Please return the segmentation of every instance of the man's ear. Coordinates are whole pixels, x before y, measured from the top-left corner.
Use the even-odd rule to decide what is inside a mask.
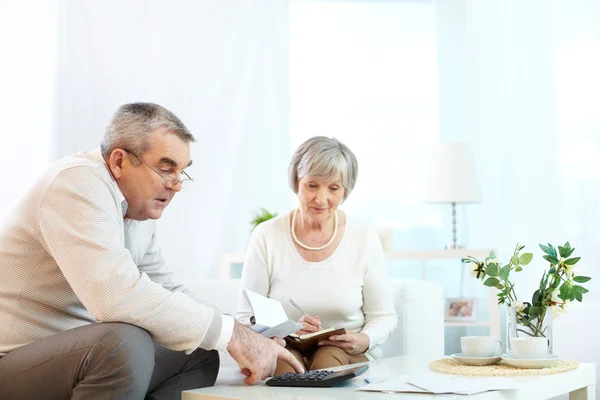
[[[111,153],[107,161],[107,163],[114,177],[117,181],[122,176],[123,164],[125,162],[126,152],[121,149],[114,149]]]

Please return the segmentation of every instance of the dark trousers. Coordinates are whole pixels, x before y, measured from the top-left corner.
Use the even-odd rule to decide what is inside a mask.
[[[153,342],[148,332],[138,327],[121,323],[97,323],[62,332],[34,342],[15,350],[0,358],[0,399],[10,400],[31,399],[63,400],[70,399],[126,399],[181,400],[181,391],[214,385],[219,367],[219,352],[198,349],[188,356],[183,352],[171,351]]]

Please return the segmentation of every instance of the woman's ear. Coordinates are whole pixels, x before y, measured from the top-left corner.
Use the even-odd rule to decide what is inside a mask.
[[[109,157],[106,161],[115,179],[121,178],[123,169],[123,165],[125,161],[126,153],[124,150],[116,148],[112,151]]]

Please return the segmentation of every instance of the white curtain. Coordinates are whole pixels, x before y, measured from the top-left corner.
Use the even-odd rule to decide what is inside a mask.
[[[494,247],[500,249],[505,261],[518,241],[536,254],[537,267],[527,269],[516,278],[523,295],[533,292],[541,276],[541,252],[537,243],[563,244],[568,239],[582,258],[579,265],[584,275],[593,275],[598,269],[594,260],[600,259],[600,171],[598,161],[600,150],[600,79],[597,72],[600,60],[600,8],[596,2],[583,0],[570,2],[552,1],[438,1],[438,42],[441,66],[447,65],[440,73],[440,114],[453,112],[452,124],[441,124],[441,140],[465,140],[473,147],[482,187],[483,200],[481,204],[468,206],[468,227],[471,247]],[[595,279],[586,285],[591,289],[584,302],[600,301],[600,279]]]
[[[436,53],[436,31],[435,2],[428,1],[292,1],[290,26],[291,106],[291,134],[294,147],[314,135],[333,136],[348,145],[357,156],[359,167],[358,181],[353,192],[341,208],[375,223],[382,229],[395,229],[394,246],[398,248],[440,248],[442,238],[436,235],[440,221],[437,210],[421,202],[423,149],[438,141],[438,95]]]
[[[243,252],[246,248],[252,214],[261,207],[274,210],[290,203],[286,174],[289,157],[288,2],[276,0],[220,0],[98,1],[57,0],[52,2],[2,4],[1,21],[2,44],[0,100],[11,119],[1,135],[12,138],[2,152],[9,156],[10,167],[20,168],[21,176],[10,176],[10,198],[2,200],[0,211],[4,216],[48,162],[68,154],[97,147],[112,113],[123,103],[142,101],[156,102],[175,112],[195,135],[199,142],[192,145],[193,166],[188,171],[196,181],[178,195],[159,222],[160,241],[169,265],[183,279],[194,279],[216,275],[220,252]]]
[[[57,18],[58,8],[56,3],[42,0],[34,0],[23,2],[0,0],[0,114],[2,118],[2,126],[0,130],[0,155],[3,161],[4,170],[0,187],[0,224],[35,180],[37,176],[47,165],[51,156],[51,137],[53,130],[55,107],[55,79],[57,59],[56,49],[57,43]]]

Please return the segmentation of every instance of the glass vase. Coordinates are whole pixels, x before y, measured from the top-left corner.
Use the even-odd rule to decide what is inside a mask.
[[[548,342],[548,354],[553,354],[553,330],[552,323],[553,315],[551,306],[545,307],[545,311],[535,318],[531,318],[511,306],[507,306],[507,353],[512,353],[512,338],[533,337],[545,337]]]

